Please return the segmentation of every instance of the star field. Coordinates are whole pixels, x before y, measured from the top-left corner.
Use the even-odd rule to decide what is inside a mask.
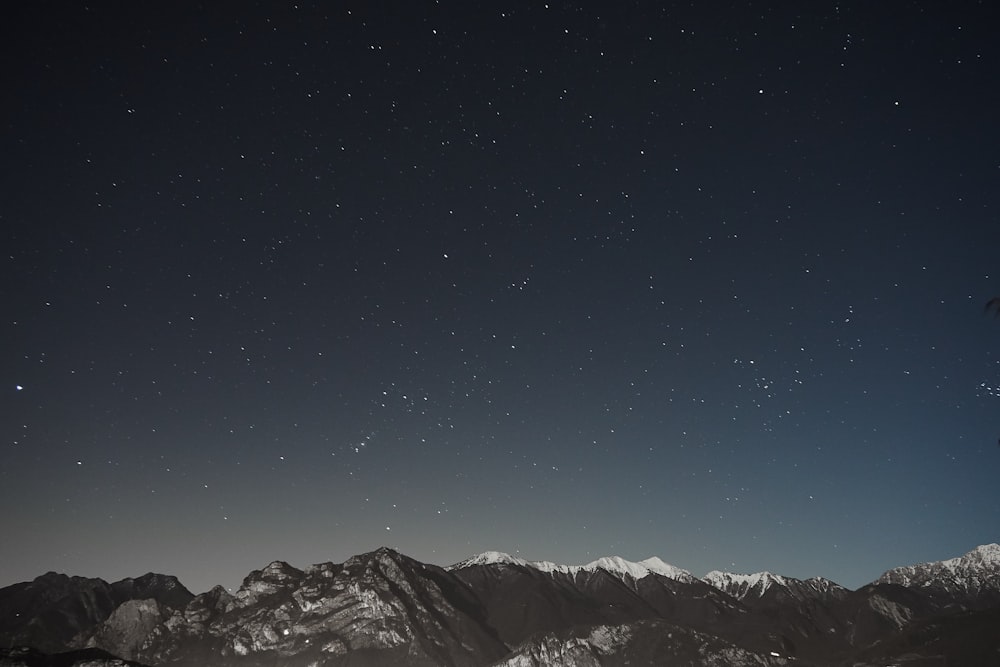
[[[0,290],[0,504],[4,517],[0,586],[52,571],[114,579],[156,571],[176,575],[195,592],[226,585],[277,558],[301,567],[389,545],[420,560],[447,565],[489,548],[572,565],[612,554],[635,560],[656,555],[699,576],[712,569],[827,577],[856,588],[895,565],[951,557],[998,538],[1000,322],[982,309],[999,292],[997,15],[988,4],[726,3],[372,3],[68,7],[46,2],[14,10],[4,29]]]

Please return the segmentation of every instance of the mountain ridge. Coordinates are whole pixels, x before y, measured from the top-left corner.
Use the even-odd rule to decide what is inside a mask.
[[[908,655],[929,656],[948,651],[956,665],[969,656],[1000,655],[1000,639],[970,634],[966,627],[988,627],[1000,609],[1000,547],[985,544],[957,558],[896,568],[854,592],[820,577],[803,580],[767,572],[744,575],[714,571],[700,579],[655,557],[636,562],[609,556],[578,567],[526,560],[501,552],[484,552],[447,567],[423,563],[387,547],[350,557],[342,563],[325,562],[299,568],[279,559],[249,573],[233,594],[218,586],[195,597],[174,576],[150,574],[114,582],[51,573],[0,589],[0,643],[11,648],[0,659],[2,667],[56,664],[44,655],[78,655],[72,651],[101,650],[111,657],[94,662],[58,662],[67,665],[116,665],[254,667],[263,663],[327,667],[354,665],[451,665],[456,667],[641,664],[779,665],[794,658],[799,665],[888,664]]]
[[[542,572],[560,572],[573,575],[583,572],[593,572],[599,569],[620,576],[627,576],[637,580],[651,574],[655,574],[683,581],[691,581],[696,578],[689,572],[669,564],[655,556],[636,562],[627,560],[619,556],[604,556],[584,565],[569,565],[559,564],[549,561],[529,561],[503,552],[488,551],[476,555],[445,568],[450,571],[481,565],[514,565],[533,568]]]

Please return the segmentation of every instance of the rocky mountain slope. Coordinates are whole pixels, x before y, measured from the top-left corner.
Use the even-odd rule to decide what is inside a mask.
[[[299,569],[279,560],[249,574],[234,595],[219,587],[195,597],[173,577],[151,574],[114,583],[50,573],[0,591],[0,666],[214,665],[218,667],[392,665],[436,666],[647,665],[805,665],[930,664],[950,658],[952,664],[1000,664],[1000,639],[990,630],[1000,618],[1000,546],[987,544],[957,559],[893,569],[868,586],[852,592],[825,579],[800,580],[769,573],[748,575],[714,572],[701,579],[655,558],[637,563],[606,557],[580,567],[528,561],[491,551],[446,568],[421,563],[385,547],[338,564],[324,563]]]

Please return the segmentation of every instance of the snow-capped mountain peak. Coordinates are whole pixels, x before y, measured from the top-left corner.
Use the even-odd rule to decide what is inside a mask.
[[[495,551],[487,551],[445,568],[449,570],[456,570],[474,566],[506,564],[507,565],[516,565],[525,566],[530,564],[525,560],[503,552]]]
[[[984,563],[1000,564],[1000,544],[994,543],[980,545],[968,553],[965,557],[970,560],[977,560]]]
[[[634,579],[638,580],[650,574],[651,570],[641,564],[629,561],[617,556],[611,557],[603,557],[583,566],[583,570],[594,571],[600,569],[613,574],[630,576]]]
[[[501,564],[526,566],[547,573],[562,573],[574,576],[582,572],[594,572],[601,570],[620,577],[627,575],[636,581],[651,574],[655,574],[680,581],[687,582],[695,581],[695,577],[687,571],[669,564],[657,557],[648,558],[638,562],[632,562],[618,556],[603,557],[584,565],[564,565],[546,561],[529,561],[501,552],[487,551],[446,568],[450,570],[457,570],[472,566]]]
[[[962,556],[945,560],[893,568],[882,574],[874,583],[879,584],[894,584],[913,588],[945,590],[952,594],[960,593],[979,596],[988,591],[1000,598],[1000,545],[993,543],[978,546]]]
[[[646,568],[651,572],[676,580],[689,582],[694,580],[695,578],[691,573],[686,570],[677,567],[665,562],[656,556],[641,560],[638,564]]]

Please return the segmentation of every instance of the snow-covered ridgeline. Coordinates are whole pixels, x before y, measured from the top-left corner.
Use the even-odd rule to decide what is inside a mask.
[[[978,546],[962,556],[944,560],[894,568],[882,574],[875,583],[895,584],[913,587],[946,586],[952,588],[956,587],[976,590],[985,585],[995,588],[1000,584],[1000,544],[993,543]]]
[[[697,579],[689,572],[669,564],[656,557],[652,557],[638,562],[633,562],[617,556],[603,557],[585,565],[562,565],[547,561],[529,561],[501,552],[489,551],[477,555],[447,568],[452,571],[474,566],[503,564],[529,567],[543,572],[575,575],[582,572],[593,572],[601,569],[617,576],[627,576],[637,580],[653,574],[684,582],[691,582]]]

